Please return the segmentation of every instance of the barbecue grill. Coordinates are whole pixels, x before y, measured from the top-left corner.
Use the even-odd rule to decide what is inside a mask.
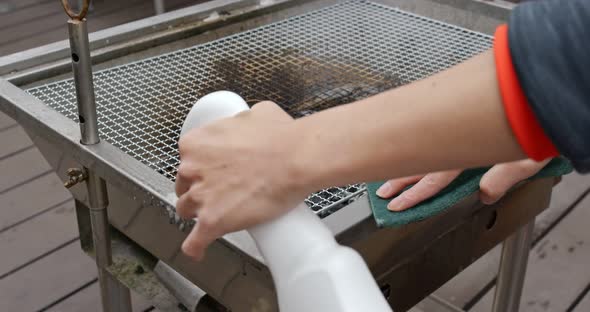
[[[106,269],[115,282],[133,289],[150,299],[162,310],[174,310],[178,299],[153,274],[157,262],[164,262],[202,292],[195,300],[238,311],[274,311],[277,305],[273,283],[265,263],[250,237],[243,232],[229,234],[212,245],[204,262],[194,263],[180,252],[181,243],[194,223],[178,218],[173,207],[175,173],[178,163],[177,141],[183,121],[194,102],[212,91],[230,90],[240,94],[250,105],[264,99],[275,101],[294,117],[299,118],[330,107],[351,102],[428,76],[460,62],[491,47],[492,39],[488,34],[507,17],[511,6],[502,1],[443,0],[433,1],[360,0],[344,1],[270,1],[217,0],[92,34],[91,41],[99,134],[103,141],[96,145],[80,145],[78,103],[74,81],[69,72],[72,54],[66,41],[0,59],[0,109],[16,119],[27,131],[56,171],[69,185],[74,196],[83,249],[94,257],[89,194],[83,184],[84,172],[68,168],[86,168],[106,182],[109,221],[112,226],[112,263]],[[396,229],[378,230],[373,220],[363,184],[332,187],[312,194],[305,201],[342,244],[351,246],[361,253],[395,311],[407,310],[502,240],[509,238],[504,251],[505,260],[501,272],[519,268],[514,279],[501,279],[497,301],[514,304],[520,294],[505,290],[520,284],[528,253],[518,249],[518,244],[528,240],[535,215],[547,207],[553,182],[551,178],[523,184],[498,204],[484,207],[472,196],[441,215]]]

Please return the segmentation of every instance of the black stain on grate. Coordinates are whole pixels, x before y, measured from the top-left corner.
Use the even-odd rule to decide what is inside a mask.
[[[214,41],[98,72],[94,74],[101,137],[174,182],[178,163],[177,141],[182,124],[189,110],[199,98],[214,91],[227,90],[240,94],[250,105],[263,100],[274,101],[294,117],[298,118],[332,107],[353,102],[435,73],[491,47],[491,37],[403,12],[390,7],[365,1],[349,1]],[[75,90],[72,79],[32,88],[29,92],[73,120],[77,121]],[[326,215],[344,205],[363,190],[362,185],[322,190],[306,200],[319,215]]]
[[[229,90],[241,95],[251,105],[264,100],[269,100],[275,102],[295,118],[304,116],[332,107],[353,102],[395,87],[402,85],[402,80],[393,74],[387,74],[371,71],[368,65],[356,62],[346,58],[333,58],[329,60],[308,54],[297,49],[285,49],[278,52],[272,51],[262,51],[239,54],[216,60],[210,70],[210,75],[216,79],[198,91],[200,96],[219,90]]]

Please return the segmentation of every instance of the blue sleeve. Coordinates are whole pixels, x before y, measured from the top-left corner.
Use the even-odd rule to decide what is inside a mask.
[[[583,172],[590,172],[590,0],[549,0],[524,3],[513,10],[509,22],[509,46],[514,66],[522,88],[535,115],[546,133],[562,155],[570,159],[577,170]]]

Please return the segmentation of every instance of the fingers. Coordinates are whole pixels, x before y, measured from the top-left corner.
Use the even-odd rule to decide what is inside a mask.
[[[176,211],[179,216],[184,219],[192,219],[198,216],[198,210],[201,208],[202,204],[199,194],[199,184],[193,184],[188,191],[182,194],[179,198],[176,204]]]
[[[206,248],[216,237],[211,230],[213,225],[206,216],[202,216],[197,221],[195,226],[182,244],[182,251],[199,262],[204,256]],[[183,194],[178,200],[176,204],[176,210],[179,216],[184,219],[192,219],[198,217],[199,211],[202,205],[199,196],[198,184],[193,184],[188,191]]]
[[[400,192],[406,187],[411,184],[415,183],[421,179],[425,175],[417,175],[415,176],[405,177],[401,178],[393,179],[387,181],[378,189],[376,193],[379,197],[384,198],[389,198],[396,194]]]
[[[177,174],[176,178],[175,187],[175,192],[178,198],[179,197],[180,197],[188,191],[191,185],[191,181],[185,176],[181,174],[180,170]]]
[[[190,141],[187,141],[186,137],[179,139],[179,153],[181,161],[178,167],[175,184],[175,190],[177,197],[181,197],[190,187],[194,182],[201,180],[200,176],[199,171],[194,164],[194,160],[189,157],[192,152],[190,149]]]
[[[185,240],[182,245],[182,250],[185,254],[198,261],[202,260],[205,254],[207,247],[218,237],[211,231],[212,227],[204,220],[198,220],[195,226]]]
[[[176,178],[175,187],[175,192],[177,197],[180,198],[188,192],[194,186],[199,185],[199,183],[203,180],[197,175],[190,176],[186,174],[179,170]]]
[[[461,172],[461,170],[453,170],[451,171],[437,172],[428,174],[421,179],[413,186],[409,189],[405,191],[391,201],[388,205],[388,209],[394,211],[402,211],[414,206],[436,194],[450,184]]]
[[[260,116],[267,117],[279,121],[291,121],[293,118],[288,114],[279,106],[273,102],[269,101],[264,101],[256,104],[251,108],[251,112],[252,112]]]
[[[524,160],[500,164],[494,166],[484,174],[480,182],[480,200],[484,203],[489,205],[496,202],[511,188],[518,183],[534,175],[546,165],[550,160],[550,159],[540,162],[536,162],[529,159]]]

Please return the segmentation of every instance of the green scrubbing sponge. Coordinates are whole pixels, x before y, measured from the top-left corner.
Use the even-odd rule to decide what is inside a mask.
[[[382,199],[376,195],[376,190],[385,182],[376,182],[368,183],[367,187],[370,203],[377,225],[382,228],[389,227],[396,227],[415,222],[420,221],[435,215],[454,205],[466,197],[471,195],[479,190],[479,182],[482,177],[489,168],[478,168],[466,170],[459,175],[455,180],[435,196],[423,202],[412,208],[399,212],[395,212],[387,210],[387,205],[390,199]],[[553,177],[560,176],[569,173],[573,170],[571,164],[566,160],[562,158],[555,158],[550,162],[540,171],[528,180],[540,178]]]

